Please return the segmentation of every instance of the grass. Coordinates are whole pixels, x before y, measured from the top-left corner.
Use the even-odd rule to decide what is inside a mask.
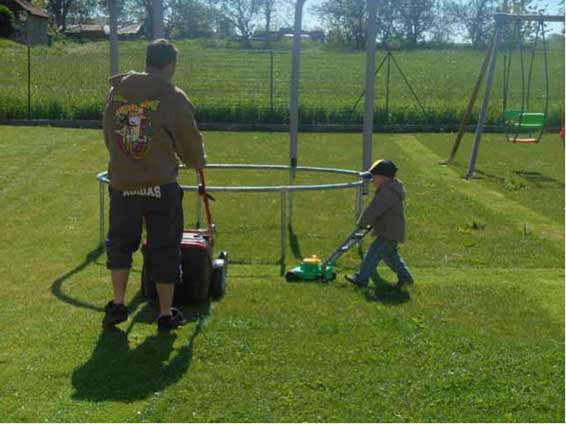
[[[383,267],[372,288],[363,292],[343,284],[342,275],[359,264],[359,252],[351,251],[338,264],[339,279],[331,285],[287,283],[279,277],[279,198],[277,194],[217,194],[212,210],[219,230],[218,245],[230,253],[229,288],[221,302],[199,306],[202,318],[169,335],[156,334],[153,308],[138,297],[141,257],[136,254],[128,298],[132,318],[113,332],[101,329],[102,307],[111,295],[103,252],[98,249],[98,190],[94,175],[106,167],[106,155],[99,131],[0,126],[3,154],[0,160],[0,208],[3,218],[0,276],[5,291],[0,304],[0,408],[3,420],[18,422],[210,422],[312,421],[347,422],[564,422],[564,189],[563,148],[558,137],[549,136],[536,146],[514,146],[503,141],[503,136],[487,135],[480,150],[477,177],[470,184],[463,181],[471,138],[465,138],[454,168],[439,168],[434,161],[447,155],[453,137],[446,134],[375,135],[374,156],[395,159],[409,194],[407,203],[408,239],[401,251],[417,280],[415,287],[402,293],[391,288],[396,277]],[[287,252],[289,266],[310,253],[327,254],[352,227],[354,194],[344,190],[297,195],[292,237]],[[288,138],[279,134],[206,132],[209,160],[214,163],[287,163]],[[339,134],[301,134],[299,149],[300,164],[358,169],[361,158],[361,136]],[[209,184],[276,184],[288,181],[285,172],[209,171]],[[299,182],[341,180],[328,175],[300,175]],[[194,202],[187,195],[187,227],[194,221]],[[195,180],[189,173],[183,182]]]
[[[180,40],[178,44],[180,55],[175,82],[187,92],[197,107],[199,122],[288,123],[291,58],[289,49],[277,50],[273,56],[273,73],[270,54],[264,51],[243,51],[232,47],[208,45],[201,40]],[[392,67],[390,105],[385,105],[386,66],[382,67],[376,83],[376,124],[426,124],[440,127],[458,124],[465,109],[483,60],[484,52],[458,49],[447,50],[394,51],[394,56],[428,112],[423,114],[399,73]],[[32,114],[33,118],[99,119],[103,108],[104,95],[108,87],[108,43],[89,43],[85,44],[57,44],[52,48],[32,48]],[[363,118],[363,101],[354,111],[354,105],[364,89],[365,54],[360,52],[330,51],[309,47],[301,57],[301,123],[361,123]],[[25,47],[12,43],[2,43],[0,47],[1,66],[0,75],[0,119],[25,118],[27,113],[27,56]],[[555,127],[560,126],[560,116],[563,110],[564,76],[564,47],[558,44],[549,46],[550,104],[547,123]],[[143,70],[145,42],[122,42],[120,46],[120,71]],[[535,65],[530,104],[531,110],[544,111],[544,77],[542,55],[540,51]],[[488,117],[488,124],[501,123],[503,60],[499,60]],[[521,86],[520,70],[512,68],[509,107],[520,108]],[[380,63],[386,53],[379,50],[376,61]],[[478,101],[473,119],[477,119]],[[518,53],[513,62],[518,66]]]

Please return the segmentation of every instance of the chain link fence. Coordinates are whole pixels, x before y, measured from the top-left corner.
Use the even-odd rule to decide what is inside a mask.
[[[108,86],[109,66],[109,46],[104,41],[67,46],[62,45],[49,48],[12,45],[0,48],[0,119],[100,119]],[[291,51],[245,50],[199,47],[181,40],[178,44],[180,52],[174,83],[186,91],[197,108],[197,120],[204,123],[232,123],[287,124],[290,90]],[[393,52],[395,67],[385,64],[379,68],[376,84],[376,125],[429,125],[435,127],[455,127],[459,122],[478,74],[484,53],[465,49],[443,51],[427,50]],[[326,124],[359,125],[363,118],[363,102],[358,102],[364,90],[365,54],[358,52],[342,52],[319,50],[305,50],[301,56],[300,103],[300,124]],[[564,82],[564,51],[556,48],[550,50],[550,94],[549,122],[558,126],[563,108]],[[141,71],[144,67],[145,42],[125,42],[120,44],[119,68],[122,73],[131,70]],[[500,70],[496,75],[488,117],[488,124],[498,124],[501,115],[502,75]],[[535,66],[542,68],[535,75],[531,97],[533,109],[544,102],[542,56]],[[520,80],[511,82],[510,99],[520,98]],[[388,52],[378,51],[377,62],[382,62]]]

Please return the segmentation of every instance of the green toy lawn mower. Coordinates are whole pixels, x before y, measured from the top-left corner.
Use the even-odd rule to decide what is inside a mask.
[[[322,261],[315,255],[305,258],[300,265],[286,272],[285,277],[287,281],[315,281],[330,282],[336,278],[336,274],[334,271],[334,265],[335,261],[354,246],[358,244],[370,231],[372,227],[356,228],[345,240],[341,245],[336,248],[328,258]]]

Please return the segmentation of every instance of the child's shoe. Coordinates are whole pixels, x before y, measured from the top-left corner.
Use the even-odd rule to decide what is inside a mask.
[[[367,284],[365,285],[360,282],[357,280],[357,276],[353,275],[345,275],[345,279],[357,287],[361,289],[365,289],[367,286]]]

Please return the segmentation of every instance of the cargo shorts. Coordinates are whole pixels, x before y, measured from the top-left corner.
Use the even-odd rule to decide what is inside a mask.
[[[149,278],[159,283],[169,283],[173,284],[177,282],[181,259],[180,248],[184,224],[182,203],[183,191],[176,182],[164,185],[144,188],[136,190],[120,191],[109,187],[110,200],[109,227],[106,243],[107,253],[107,268],[111,270],[130,269],[132,265],[132,255],[138,249],[141,241],[143,224],[145,218],[147,237],[146,259],[151,262]]]

